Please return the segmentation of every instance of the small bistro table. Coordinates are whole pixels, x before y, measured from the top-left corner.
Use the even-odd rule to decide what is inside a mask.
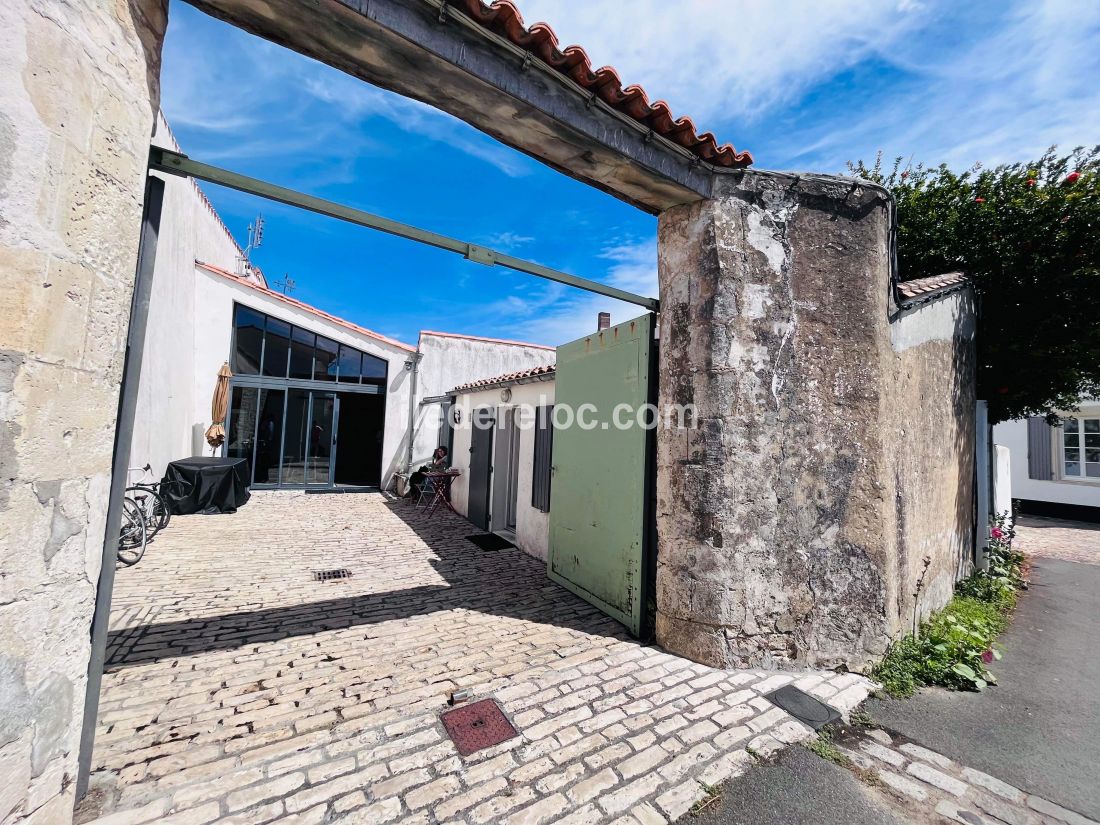
[[[450,492],[453,482],[461,473],[456,469],[424,473],[425,478],[432,486],[433,494],[426,511],[426,515],[432,516],[442,503],[453,513],[457,514],[450,500]]]

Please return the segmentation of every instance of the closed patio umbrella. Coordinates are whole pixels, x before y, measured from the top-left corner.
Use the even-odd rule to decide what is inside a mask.
[[[205,433],[206,440],[213,447],[219,447],[225,442],[225,430],[224,425],[227,413],[228,403],[228,386],[232,373],[226,361],[219,370],[212,399],[211,414],[212,423]]]

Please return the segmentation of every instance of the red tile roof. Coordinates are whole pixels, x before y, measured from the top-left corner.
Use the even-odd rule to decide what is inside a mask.
[[[499,344],[519,346],[537,349],[550,350],[554,350],[557,348],[551,346],[527,342],[470,335],[435,331],[421,330],[419,336],[432,336],[463,339],[484,342]]]
[[[489,378],[481,379],[454,387],[454,391],[466,391],[490,388],[497,385],[510,383],[530,378],[539,378],[551,376],[556,372],[556,365],[549,365],[530,368],[523,370]]]
[[[416,348],[395,339],[390,338],[345,320],[298,300],[245,280],[217,266],[196,260],[195,265],[201,269],[224,278],[244,287],[252,289],[269,297],[319,317],[329,322],[403,350],[410,352],[417,352]]]
[[[472,19],[485,28],[508,39],[597,96],[610,106],[634,119],[713,165],[724,167],[746,167],[753,163],[750,152],[739,152],[730,144],[719,145],[711,132],[699,133],[689,117],[674,119],[667,103],[659,100],[651,104],[644,89],[637,85],[624,86],[615,69],[609,66],[595,69],[583,48],[573,45],[561,48],[553,30],[547,23],[537,23],[527,28],[513,0],[495,0],[488,6],[481,0],[461,0],[461,5]]]
[[[961,271],[900,282],[896,285],[898,292],[904,300],[908,300],[929,298],[941,292],[960,287],[967,282],[966,276]]]

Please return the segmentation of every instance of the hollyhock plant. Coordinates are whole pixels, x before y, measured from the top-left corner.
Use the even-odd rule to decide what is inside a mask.
[[[1066,176],[1066,183],[1071,184],[1075,183],[1080,177],[1080,172],[1075,171]]]
[[[991,531],[991,538],[999,540],[1004,538],[1004,532],[998,527],[994,527]]]

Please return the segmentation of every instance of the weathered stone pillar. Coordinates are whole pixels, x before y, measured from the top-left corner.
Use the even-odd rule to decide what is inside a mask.
[[[693,403],[697,409],[698,429],[658,431],[658,506],[657,639],[668,650],[716,666],[861,665],[884,649],[897,624],[898,554],[889,450],[895,441],[884,418],[895,373],[889,325],[890,278],[887,197],[881,189],[846,179],[750,172],[717,178],[714,198],[665,211],[660,218],[661,403]]]
[[[0,4],[0,778],[0,821],[62,823],[71,821],[78,746],[90,650],[90,629],[102,551],[115,421],[139,231],[148,147],[158,100],[159,54],[166,22],[166,0],[74,4],[61,0],[8,0]]]

